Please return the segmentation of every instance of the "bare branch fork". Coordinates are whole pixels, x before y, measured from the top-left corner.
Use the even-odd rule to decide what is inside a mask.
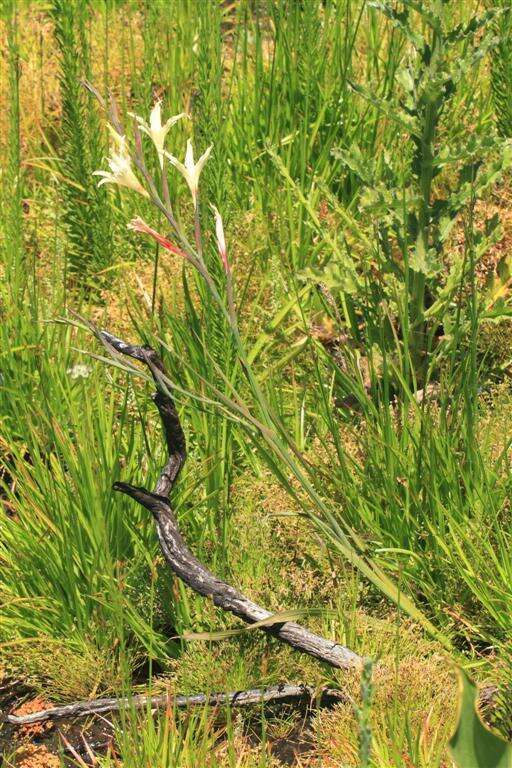
[[[163,363],[152,348],[128,344],[104,330],[98,335],[109,351],[128,356],[146,364],[150,370],[157,388],[153,398],[160,415],[168,452],[168,459],[159,476],[153,492],[122,482],[116,482],[113,487],[137,501],[152,513],[162,551],[173,573],[195,592],[212,599],[214,604],[250,624],[265,621],[261,630],[302,651],[334,667],[346,670],[360,670],[364,660],[348,648],[311,632],[297,623],[289,621],[272,622],[272,613],[252,601],[232,586],[219,579],[193,555],[181,534],[168,498],[186,458],[186,442],[174,402],[162,380],[165,375]],[[224,694],[181,696],[136,696],[130,699],[103,699],[72,704],[24,716],[8,715],[6,720],[14,724],[25,724],[42,720],[90,714],[97,712],[116,711],[130,705],[136,707],[180,706],[229,703],[237,705],[285,699],[315,698],[314,689],[304,686],[285,685],[266,689]],[[327,690],[323,692],[334,699],[335,692]]]

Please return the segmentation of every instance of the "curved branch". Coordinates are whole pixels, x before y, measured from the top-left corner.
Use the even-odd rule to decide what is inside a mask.
[[[161,375],[166,373],[162,362],[151,348],[128,344],[106,332],[101,332],[100,337],[109,349],[144,362],[150,369],[158,389],[154,401],[159,411],[169,453],[169,459],[162,471],[153,492],[124,483],[118,482],[113,487],[137,501],[151,512],[155,520],[157,533],[162,551],[172,571],[186,584],[196,592],[212,599],[215,605],[251,624],[272,618],[273,614],[252,601],[232,586],[220,580],[192,554],[180,532],[168,498],[169,494],[186,457],[185,439],[172,397],[163,388]],[[331,666],[344,669],[360,669],[364,660],[348,648],[311,632],[297,623],[291,622],[269,623],[260,629],[299,650],[317,658]]]

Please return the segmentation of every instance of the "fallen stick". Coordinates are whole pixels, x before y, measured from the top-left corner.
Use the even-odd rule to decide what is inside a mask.
[[[181,695],[166,694],[150,696],[142,694],[131,697],[117,698],[105,698],[79,702],[47,709],[25,715],[9,714],[3,717],[4,722],[18,726],[23,726],[45,721],[88,716],[96,714],[116,712],[123,710],[150,708],[185,708],[195,706],[219,706],[226,705],[234,707],[276,702],[299,701],[317,702],[326,704],[345,701],[346,697],[338,690],[325,688],[319,690],[306,685],[283,684],[266,688],[224,693]]]
[[[232,586],[220,580],[193,555],[181,534],[169,501],[169,494],[184,463],[186,456],[185,438],[174,403],[165,384],[165,368],[152,348],[128,344],[104,331],[98,334],[109,350],[144,362],[149,368],[158,389],[153,398],[160,414],[169,455],[168,461],[161,472],[153,492],[121,482],[115,483],[113,487],[133,498],[150,511],[155,519],[157,533],[162,551],[172,571],[187,585],[196,592],[213,600],[215,605],[233,614],[249,624],[271,620],[261,630],[278,638],[296,649],[317,658],[331,666],[344,669],[362,669],[363,659],[348,648],[311,632],[297,623],[288,621],[271,623],[273,614],[252,601]]]

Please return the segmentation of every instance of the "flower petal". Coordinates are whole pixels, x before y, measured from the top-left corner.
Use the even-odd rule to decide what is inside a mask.
[[[170,117],[166,122],[163,127],[166,136],[172,126],[180,120],[184,118],[188,118],[189,114],[184,112],[177,115]]]
[[[197,162],[196,167],[197,178],[202,170],[210,155],[214,145],[210,145]]]
[[[187,141],[187,147],[185,157],[184,165],[191,176],[194,174],[195,167],[194,160],[194,156],[192,143],[189,138]]]
[[[184,176],[188,184],[189,173],[187,168],[174,156],[165,150],[163,150],[163,154],[169,161],[173,166],[177,168],[178,171]]]

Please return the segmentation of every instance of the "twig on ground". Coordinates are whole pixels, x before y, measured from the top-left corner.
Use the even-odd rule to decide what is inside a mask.
[[[22,726],[44,721],[81,717],[130,709],[185,708],[195,706],[220,706],[225,705],[236,707],[265,703],[293,701],[317,702],[323,704],[345,701],[346,697],[339,690],[324,688],[319,690],[306,685],[283,684],[266,688],[224,693],[183,695],[165,694],[150,696],[144,694],[121,698],[107,698],[84,701],[47,709],[25,715],[5,715],[4,721],[13,725]]]

